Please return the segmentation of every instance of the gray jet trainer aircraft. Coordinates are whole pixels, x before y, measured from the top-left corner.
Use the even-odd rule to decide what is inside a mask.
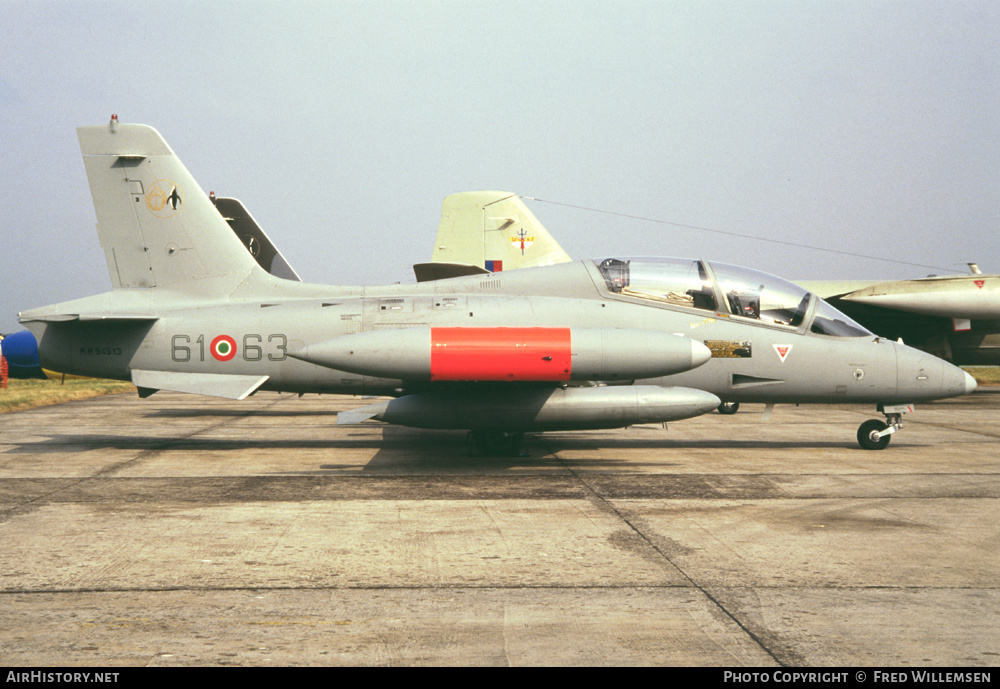
[[[621,427],[689,418],[716,409],[722,400],[773,403],[874,403],[888,422],[873,419],[860,426],[857,439],[865,449],[884,449],[912,403],[967,394],[976,382],[961,370],[931,355],[873,335],[813,294],[779,278],[740,267],[691,259],[612,258],[382,287],[325,287],[276,277],[261,268],[159,134],[147,125],[120,124],[114,116],[109,124],[77,129],[112,283],[111,292],[22,312],[19,320],[31,331],[6,338],[3,349],[33,350],[44,367],[75,374],[132,380],[143,397],[166,390],[242,399],[258,390],[377,395],[393,398],[338,416],[339,423],[369,419],[423,428],[470,429],[484,452],[506,452],[519,445],[523,432]]]

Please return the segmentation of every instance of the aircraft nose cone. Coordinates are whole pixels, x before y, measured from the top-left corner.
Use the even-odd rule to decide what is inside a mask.
[[[976,382],[970,375],[960,368],[925,352],[901,345],[897,347],[898,360],[897,367],[899,396],[915,401],[943,399],[967,394],[976,388]]]
[[[965,390],[966,394],[970,394],[978,387],[978,383],[971,375],[966,372],[965,375]]]
[[[960,368],[949,363],[942,361],[943,375],[941,380],[940,393],[937,398],[954,397],[964,395],[970,393],[977,388],[977,382],[972,376]]]

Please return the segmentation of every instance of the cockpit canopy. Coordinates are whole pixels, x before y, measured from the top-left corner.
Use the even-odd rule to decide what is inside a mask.
[[[671,305],[728,314],[798,329],[809,315],[812,302],[817,302],[812,318],[811,333],[845,337],[872,336],[869,331],[829,304],[795,284],[769,274],[738,266],[691,259],[667,258],[609,258],[595,261],[610,292],[626,296]]]

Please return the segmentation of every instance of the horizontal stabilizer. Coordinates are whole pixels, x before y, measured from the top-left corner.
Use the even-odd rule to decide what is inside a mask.
[[[270,376],[263,376],[196,373],[185,373],[144,370],[131,370],[132,381],[140,390],[140,396],[146,397],[157,391],[162,390],[212,396],[238,400],[243,400],[258,389]]]
[[[450,278],[481,274],[490,274],[489,270],[475,265],[460,263],[432,262],[428,263],[415,264],[413,268],[417,282],[424,282]]]
[[[20,319],[21,323],[34,322],[54,323],[75,321],[86,322],[100,321],[109,323],[117,321],[128,322],[153,322],[159,320],[159,316],[143,315],[136,314],[134,315],[117,313],[113,315],[105,313],[88,314],[84,313],[45,314],[33,316],[27,316]]]
[[[384,412],[389,404],[389,400],[384,400],[374,404],[347,411],[337,413],[337,425],[357,424],[372,418]]]

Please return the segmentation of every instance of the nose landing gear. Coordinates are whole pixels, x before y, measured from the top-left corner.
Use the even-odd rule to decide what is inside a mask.
[[[902,427],[902,414],[914,411],[913,405],[903,405],[887,406],[879,405],[878,410],[886,416],[886,423],[876,419],[868,420],[860,425],[857,434],[858,442],[863,449],[870,450],[883,450],[889,445],[892,435]]]

